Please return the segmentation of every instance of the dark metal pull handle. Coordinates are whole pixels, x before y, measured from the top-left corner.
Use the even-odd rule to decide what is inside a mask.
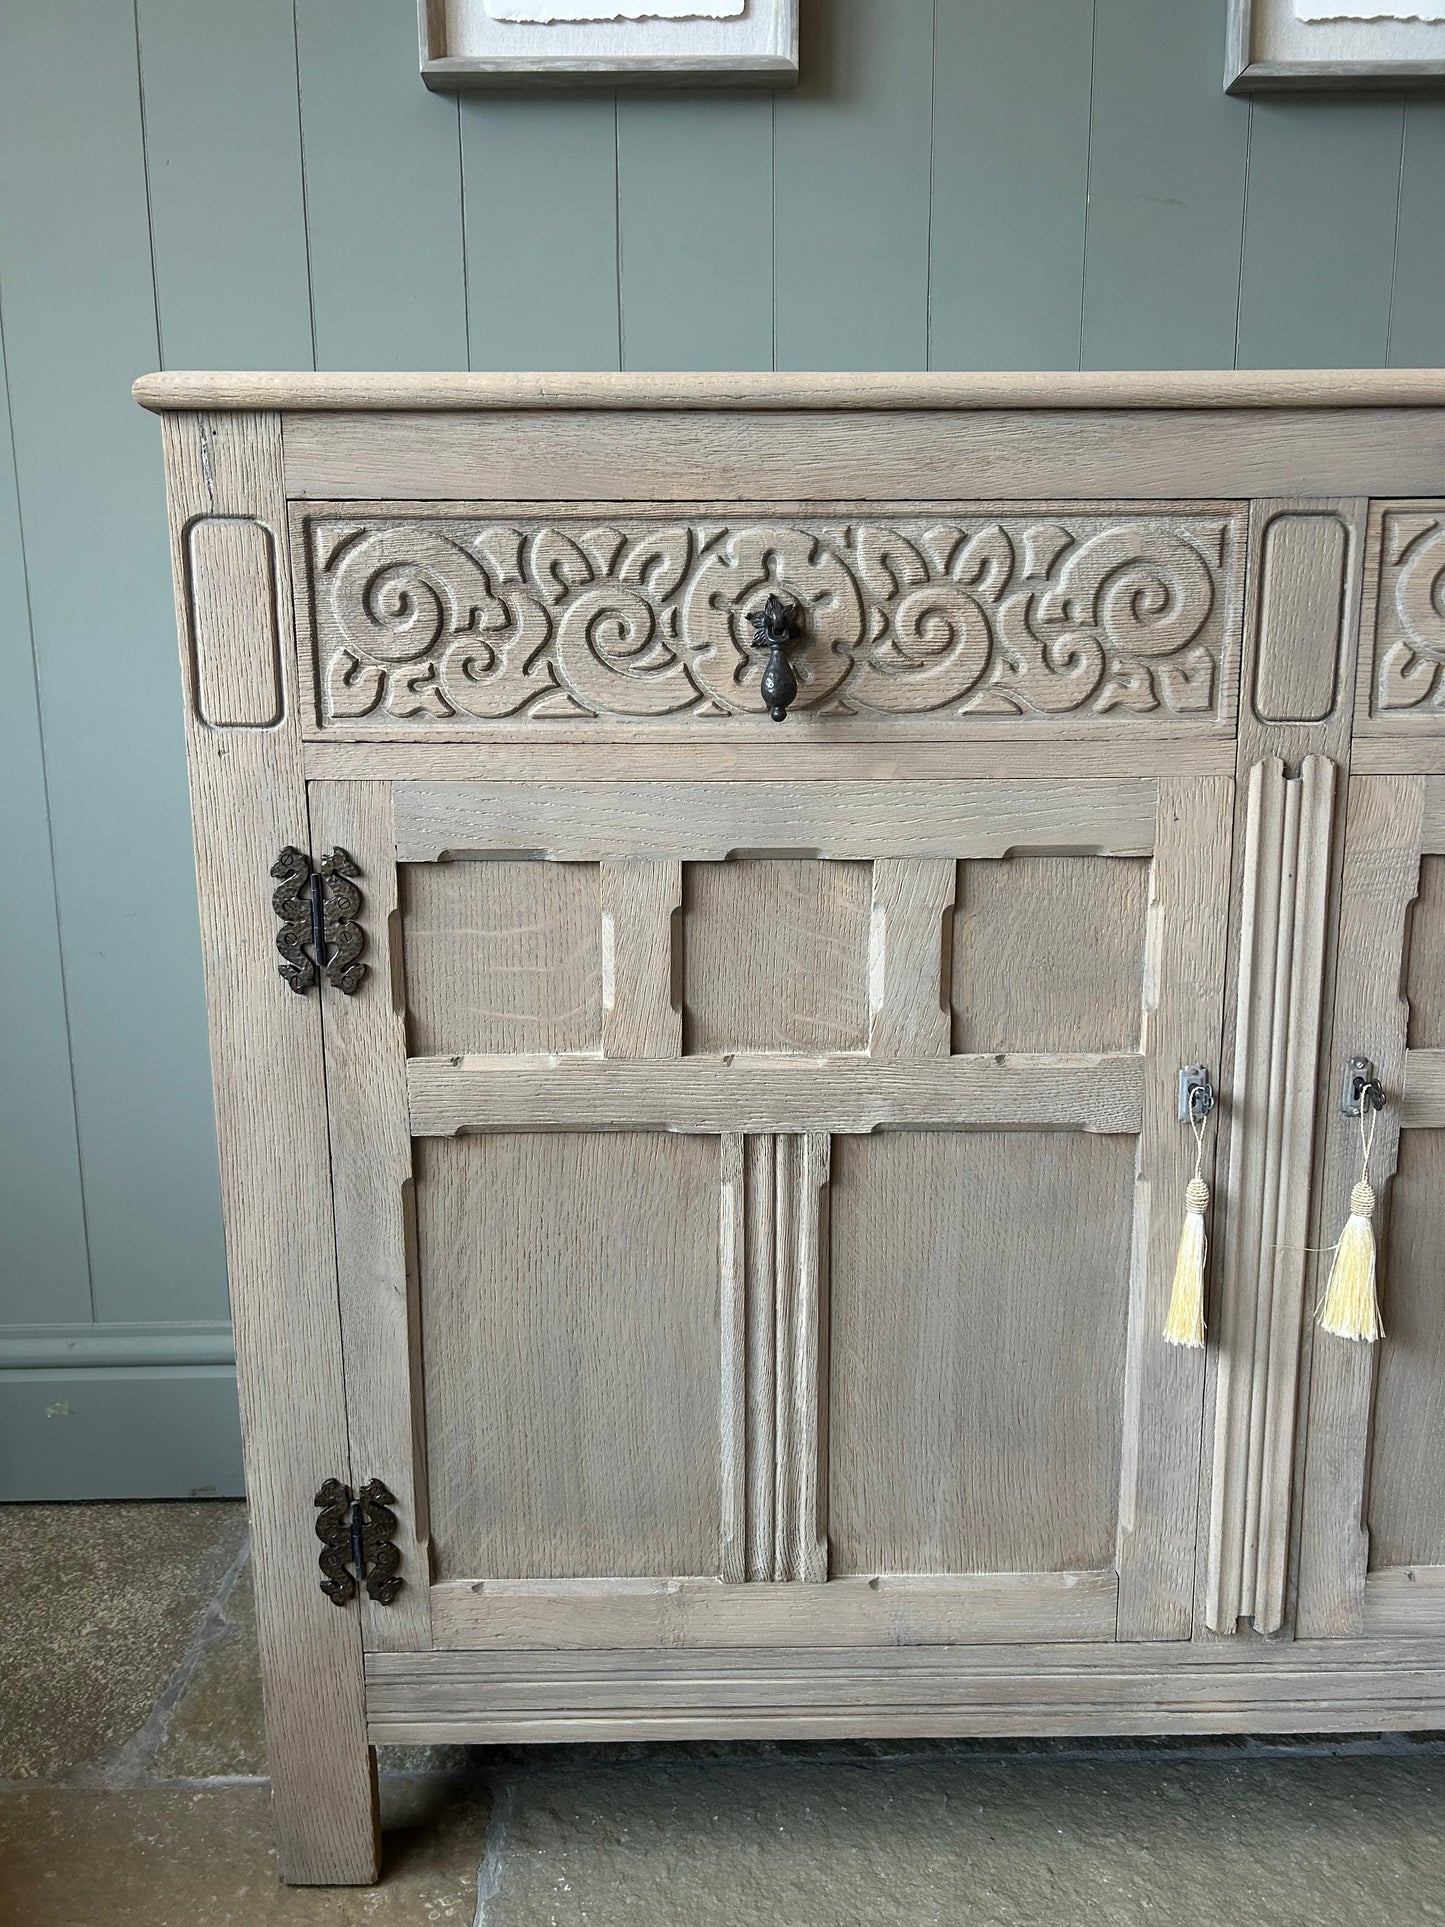
[[[753,648],[769,652],[761,683],[761,693],[774,722],[783,722],[798,693],[798,685],[786,653],[788,645],[803,637],[802,612],[797,603],[789,603],[770,593],[761,610],[747,617],[754,630]]]

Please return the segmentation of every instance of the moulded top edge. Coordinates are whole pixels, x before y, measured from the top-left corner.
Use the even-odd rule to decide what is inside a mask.
[[[806,410],[931,409],[1372,408],[1445,406],[1445,369],[1314,370],[1244,371],[925,373],[894,374],[745,372],[696,374],[628,373],[530,374],[515,373],[161,372],[143,376],[134,383],[134,399],[150,410],[298,410],[303,411],[721,409]]]

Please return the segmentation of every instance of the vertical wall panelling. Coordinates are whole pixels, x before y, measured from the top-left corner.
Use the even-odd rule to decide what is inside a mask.
[[[83,1210],[54,887],[50,866],[44,773],[19,518],[0,340],[0,686],[6,691],[0,713],[0,875],[0,1009],[7,1013],[0,1035],[0,1245],[4,1286],[0,1317],[6,1323],[89,1321],[91,1314]]]
[[[303,160],[317,366],[329,369],[455,369],[467,366],[467,321],[462,235],[459,124],[456,97],[430,93],[419,80],[415,10],[394,0],[295,0]]]
[[[1392,365],[1413,367],[1445,364],[1445,156],[1445,101],[1416,95],[1407,101],[1393,298],[1388,359]]]
[[[1016,369],[1076,366],[1080,334],[1079,294],[1083,270],[1090,111],[1089,76],[1094,0],[982,0],[974,7],[942,1],[935,26],[929,365],[944,369]]]
[[[548,99],[488,95],[464,99],[460,105],[471,366],[487,370],[606,370],[620,367],[617,259],[617,133],[615,100],[605,94]]]
[[[127,393],[136,373],[157,366],[588,369],[1217,366],[1245,365],[1445,362],[1445,103],[1424,96],[1226,99],[1221,83],[1222,15],[1214,0],[802,0],[802,86],[795,92],[431,95],[417,75],[414,5],[395,0],[0,0],[0,315],[13,425],[0,415],[0,902],[24,907],[0,923],[0,1073],[0,1496],[101,1496],[234,1485],[238,1463],[158,437]]]
[[[927,354],[928,229],[934,0],[803,0],[800,13],[802,83],[777,99],[774,261],[776,365],[782,369],[911,369],[925,366]]]
[[[225,1300],[170,589],[161,532],[165,515],[155,431],[132,404],[129,383],[158,356],[132,9],[58,0],[11,10],[0,68],[0,265],[16,459],[36,650],[96,1316],[102,1320],[220,1318]]]
[[[170,367],[307,368],[312,358],[292,0],[137,0],[150,221],[162,355]]]
[[[1204,4],[1160,5],[1157,0],[1096,0],[1082,365],[1099,368],[1231,367],[1233,363],[1249,118],[1248,102],[1224,96],[1220,82],[1223,36],[1222,9]]]
[[[766,369],[772,366],[773,292],[773,102],[770,96],[635,95],[622,95],[618,103],[619,280],[623,366],[638,369]]]
[[[1387,352],[1404,112],[1400,97],[1340,100],[1256,98],[1253,103],[1239,313],[1238,366],[1383,366]]]

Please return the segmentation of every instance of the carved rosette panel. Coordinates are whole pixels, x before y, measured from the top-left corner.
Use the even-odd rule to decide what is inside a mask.
[[[1149,717],[1211,725],[1223,719],[1236,640],[1241,519],[1232,514],[975,514],[839,521],[693,515],[677,520],[492,519],[454,514],[365,516],[343,508],[302,517],[318,721],[325,728],[463,727],[538,720],[733,718],[763,715],[761,659],[746,619],[772,591],[803,605],[806,640],[790,653],[801,691],[794,712],[859,720]]]
[[[1371,716],[1389,719],[1412,715],[1437,716],[1445,707],[1445,548],[1445,511],[1391,508],[1382,514],[1379,545],[1380,571],[1371,696]]]

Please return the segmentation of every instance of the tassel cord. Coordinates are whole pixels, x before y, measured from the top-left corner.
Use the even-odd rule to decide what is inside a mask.
[[[1196,1153],[1194,1172],[1185,1192],[1186,1212],[1177,1255],[1170,1302],[1163,1333],[1165,1343],[1190,1348],[1202,1348],[1205,1341],[1203,1309],[1207,1241],[1203,1215],[1209,1204],[1209,1189],[1202,1176],[1206,1115],[1192,1111],[1189,1120],[1195,1137]]]
[[[1379,1111],[1362,1103],[1360,1115],[1361,1143],[1361,1175],[1350,1196],[1350,1213],[1334,1253],[1334,1259],[1316,1317],[1322,1329],[1340,1337],[1372,1343],[1383,1335],[1376,1290],[1377,1254],[1372,1220],[1376,1199],[1368,1177]]]

